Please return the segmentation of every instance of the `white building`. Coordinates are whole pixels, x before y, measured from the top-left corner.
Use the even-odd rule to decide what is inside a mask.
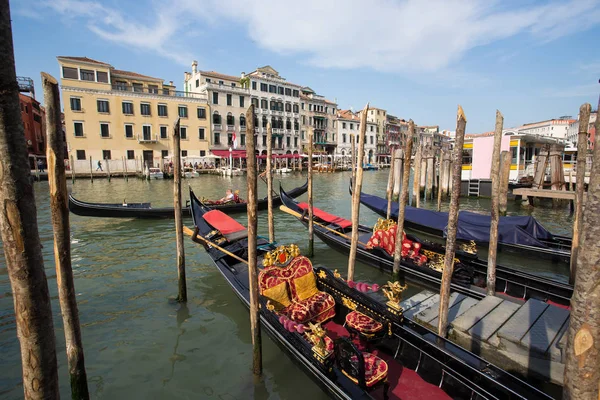
[[[351,155],[351,142],[350,135],[353,134],[357,143],[360,126],[360,113],[354,113],[350,110],[341,110],[337,112],[337,146],[335,154],[340,157]],[[368,119],[365,140],[365,163],[374,163],[377,149],[377,121]]]
[[[570,123],[568,127],[566,139],[569,142],[576,148],[578,142],[579,124],[579,115],[577,120]],[[595,124],[597,117],[597,112],[592,112],[590,115],[590,119],[588,128],[587,133],[588,131],[588,150],[592,150],[593,146],[594,134],[595,128],[594,124]]]
[[[307,134],[312,128],[314,131],[313,146],[314,144],[314,151],[322,153],[334,154],[337,143],[336,138],[336,120],[337,104],[316,93],[309,87],[302,88],[300,97],[301,103],[301,136],[303,147],[306,151],[308,140]]]
[[[560,117],[560,118],[525,124],[518,128],[518,134],[534,134],[560,139],[567,139],[569,125],[575,121],[569,116]]]

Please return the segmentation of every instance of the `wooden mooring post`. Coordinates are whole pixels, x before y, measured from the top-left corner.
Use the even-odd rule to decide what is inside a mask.
[[[350,134],[351,150],[351,165],[352,171],[351,175],[352,179],[352,186],[354,192],[354,190],[356,179],[356,161],[357,163],[356,156],[356,143],[354,134]]]
[[[274,219],[273,212],[273,186],[272,163],[272,129],[271,124],[269,121],[267,124],[267,147],[266,170],[267,184],[268,212],[268,223],[269,241],[274,244],[275,241]]]
[[[402,245],[404,230],[404,221],[406,205],[408,199],[409,191],[410,167],[413,142],[412,138],[414,137],[415,131],[415,125],[411,118],[409,122],[409,129],[404,149],[403,160],[403,167],[402,186],[399,201],[399,206],[397,224],[397,229],[395,241],[394,259],[392,275],[392,281],[398,281],[400,268]]]
[[[93,171],[92,156],[89,157],[90,171],[90,175],[91,183],[93,183]]]
[[[500,167],[500,154],[502,137],[503,123],[503,116],[497,109],[496,114],[493,149],[491,164],[492,193],[491,210],[490,234],[488,256],[486,293],[491,296],[495,294],[496,280],[496,265],[498,237],[499,213],[499,195],[500,179],[499,175]]]
[[[54,237],[55,264],[59,299],[64,328],[67,360],[70,378],[72,399],[88,399],[89,396],[77,302],[71,260],[71,244],[67,186],[66,182],[64,144],[62,138],[62,131],[60,97],[58,84],[55,78],[46,73],[42,73],[41,77],[44,95],[46,123],[47,145],[47,162],[51,213]]]
[[[398,148],[391,151],[392,156],[393,174],[392,181],[393,187],[391,200],[394,201],[399,198],[401,181],[402,179],[402,167],[403,163],[400,157],[402,149]]]
[[[437,193],[437,211],[439,212],[441,211],[442,191],[442,184],[444,177],[444,163],[445,151],[442,147],[442,149],[440,149],[439,157],[438,178],[437,190],[436,195]]]
[[[2,173],[0,175],[0,203],[2,207],[0,214],[0,229],[7,271],[12,290],[17,336],[20,347],[23,378],[22,382],[25,399],[59,399],[58,373],[55,337],[50,300],[38,227],[36,206],[29,162],[20,107],[19,92],[16,76],[10,12],[8,0],[0,0],[0,84],[0,164]]]
[[[595,146],[593,152],[593,161],[591,169],[585,211],[585,218],[582,223],[581,238],[581,246],[577,252],[577,265],[574,284],[574,293],[571,300],[571,310],[567,344],[563,393],[563,399],[568,400],[574,399],[595,400],[600,399],[600,314],[600,247],[597,243],[600,232],[600,146]],[[584,121],[580,114],[579,140],[578,147],[582,140],[582,130],[587,131],[589,121]],[[600,132],[600,111],[595,123],[595,131]],[[583,185],[583,172],[580,179],[578,170],[577,185],[577,189]],[[582,114],[588,113],[588,104],[581,107]],[[583,137],[585,145],[585,151],[587,152],[587,137]],[[583,163],[587,162],[584,155]],[[578,155],[578,169],[580,157]],[[577,207],[582,202],[577,202]]]
[[[246,112],[247,130],[248,134],[246,143],[247,161],[247,205],[248,227],[248,265],[250,300],[250,320],[253,351],[253,364],[252,369],[255,376],[260,376],[262,373],[262,341],[260,327],[260,317],[257,260],[257,164],[255,152],[256,146],[256,138],[254,134],[254,128],[255,108],[252,103]]]
[[[580,108],[579,127],[578,134],[576,176],[576,185],[574,207],[575,205],[572,240],[570,270],[570,276],[569,283],[574,284],[577,270],[577,262],[579,250],[580,234],[583,224],[583,200],[585,185],[585,178],[587,151],[587,133],[590,119],[591,107],[590,103],[585,103]]]
[[[507,212],[507,205],[508,189],[510,172],[512,155],[510,151],[502,151],[501,154],[499,188],[499,198],[498,205],[500,216],[506,216]]]
[[[180,302],[187,302],[187,289],[186,280],[185,257],[183,238],[182,204],[181,193],[181,160],[180,137],[180,118],[178,118],[174,125],[173,132],[173,138],[172,142],[173,150],[174,196],[175,227],[176,233],[177,260],[178,280],[178,295],[177,300]]]
[[[391,162],[388,179],[387,190],[387,207],[386,218],[388,219],[390,218],[392,198],[393,191],[395,180],[394,182],[395,167],[394,169],[395,159],[395,150],[392,150],[392,155]]]
[[[124,163],[124,168],[125,180],[128,181],[128,169],[127,164],[128,160],[126,156],[123,157]]]
[[[420,205],[420,191],[421,169],[423,149],[421,137],[420,133],[417,137],[417,141],[416,143],[417,147],[414,160],[413,190],[413,196],[414,206],[419,209]]]
[[[107,157],[105,160],[107,174],[108,182],[112,181],[111,180],[110,167],[109,163],[109,159]]]
[[[72,184],[75,184],[75,169],[74,158],[71,154],[70,159],[70,169],[72,181]]]
[[[354,184],[354,189],[352,195],[352,222],[351,245],[348,261],[348,273],[347,280],[353,280],[356,258],[356,254],[358,246],[358,236],[360,205],[360,195],[362,190],[363,170],[363,162],[367,120],[367,115],[369,108],[368,102],[361,114],[360,121],[358,152],[358,156],[356,170],[356,181]]]
[[[433,183],[435,175],[435,156],[434,147],[429,147],[427,154],[427,163],[426,186],[425,199],[433,199]]]
[[[446,249],[440,291],[440,297],[438,327],[438,334],[444,338],[447,336],[448,316],[448,311],[451,280],[454,268],[454,259],[456,247],[456,239],[458,220],[461,175],[462,167],[462,152],[467,119],[462,108],[459,104],[457,115],[457,122],[454,152],[453,158],[452,185],[447,232]]]
[[[307,195],[308,211],[308,251],[307,253],[308,257],[312,257],[314,254],[314,231],[313,220],[314,216],[313,207],[313,177],[314,173],[313,168],[313,150],[314,128],[310,127],[308,134],[308,147],[309,145],[308,154],[309,159],[308,164],[308,191]]]

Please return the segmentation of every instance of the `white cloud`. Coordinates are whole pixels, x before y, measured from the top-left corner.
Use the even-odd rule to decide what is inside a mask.
[[[45,6],[68,18],[84,18],[90,29],[102,38],[118,44],[160,54],[187,66],[193,57],[189,49],[182,47],[180,38],[188,30],[207,25],[211,28],[226,32],[232,24],[245,27],[249,37],[264,49],[282,54],[293,54],[303,58],[309,64],[326,68],[370,68],[375,70],[393,72],[437,72],[458,66],[460,61],[469,50],[517,35],[527,35],[531,40],[543,43],[590,27],[600,22],[600,0],[576,0],[533,5],[516,2],[511,6],[498,0],[311,0],[295,1],[261,0],[166,0],[141,6],[135,2],[136,13],[117,8],[131,6],[127,1],[122,5],[110,7],[93,0],[48,0]],[[145,21],[140,15],[153,16]]]

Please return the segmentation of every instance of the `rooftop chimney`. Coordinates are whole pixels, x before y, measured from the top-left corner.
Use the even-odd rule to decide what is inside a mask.
[[[195,74],[197,73],[197,69],[198,63],[195,59],[192,63],[192,73]]]
[[[173,81],[169,81],[169,85],[172,86],[173,86]]]

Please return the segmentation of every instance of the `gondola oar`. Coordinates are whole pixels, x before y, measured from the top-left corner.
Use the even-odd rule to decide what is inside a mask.
[[[194,231],[184,225],[183,229],[183,233],[191,237],[193,241],[199,243],[197,239],[199,239],[203,242],[230,256],[234,258],[243,263],[248,264],[248,261],[234,254],[212,242],[208,240],[203,237],[198,235],[197,227]]]
[[[300,219],[305,219],[305,217],[299,213],[289,208],[284,205],[280,205],[280,210],[287,213]],[[315,221],[313,221],[313,223],[331,232],[343,237],[347,239],[351,239],[347,235],[328,227],[328,226],[322,224]],[[361,245],[366,246],[366,244],[362,242],[357,242]]]

